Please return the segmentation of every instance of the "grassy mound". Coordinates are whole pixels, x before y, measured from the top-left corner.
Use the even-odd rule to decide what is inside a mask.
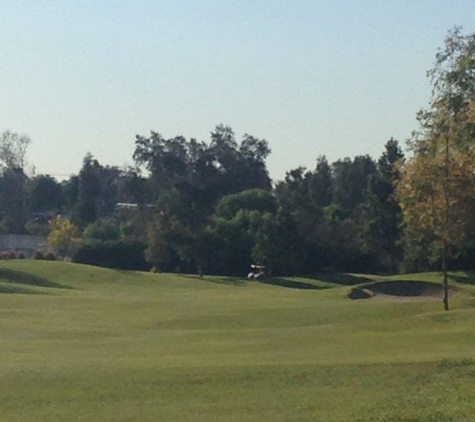
[[[475,404],[473,377],[475,373],[475,294],[473,286],[452,283],[458,290],[452,301],[454,311],[444,313],[440,301],[349,301],[348,292],[360,279],[368,286],[373,276],[347,276],[321,280],[289,278],[275,285],[221,277],[198,277],[116,271],[67,263],[24,260],[1,262],[0,283],[10,289],[0,290],[0,398],[3,420],[19,422],[80,421],[222,421],[226,422],[395,421],[471,421]],[[410,282],[437,282],[439,274],[407,277]],[[286,281],[312,284],[318,288],[302,288]],[[459,274],[462,281],[469,278]]]

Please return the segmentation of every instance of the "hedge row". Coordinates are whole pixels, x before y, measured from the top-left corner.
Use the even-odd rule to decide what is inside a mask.
[[[99,242],[101,243],[84,245],[77,251],[73,257],[73,262],[109,268],[125,270],[150,271],[150,265],[145,258],[145,244],[138,242]]]

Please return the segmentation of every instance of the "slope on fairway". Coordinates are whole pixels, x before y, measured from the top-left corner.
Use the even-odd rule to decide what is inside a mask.
[[[452,300],[455,310],[445,314],[439,301],[416,302],[352,301],[347,298],[352,287],[318,281],[292,279],[329,288],[300,289],[218,277],[199,277],[123,272],[57,262],[9,261],[0,265],[0,285],[15,289],[0,294],[0,399],[4,421],[154,421],[159,420],[200,421],[416,421],[469,421],[474,409],[473,387],[475,339],[475,316],[472,287],[460,285]],[[428,281],[435,281],[436,275],[422,275]]]

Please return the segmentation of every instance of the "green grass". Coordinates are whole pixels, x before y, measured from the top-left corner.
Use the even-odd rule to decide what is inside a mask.
[[[453,310],[446,314],[439,300],[349,300],[348,295],[353,285],[383,278],[358,275],[323,277],[319,279],[281,278],[274,285],[235,279],[122,272],[58,262],[4,261],[0,264],[0,390],[1,419],[9,422],[42,421],[226,421],[300,421],[367,421],[414,422],[472,421],[475,407],[475,289],[470,285],[474,279],[463,273],[452,273],[452,284],[458,291],[451,299]],[[441,281],[437,273],[383,279],[402,280]]]

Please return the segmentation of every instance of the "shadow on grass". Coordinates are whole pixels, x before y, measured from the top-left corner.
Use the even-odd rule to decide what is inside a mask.
[[[218,277],[220,276],[209,277],[205,276],[201,277],[194,275],[181,275],[184,277],[199,280],[225,285],[236,286],[245,286],[250,281],[259,283],[272,285],[295,289],[310,290],[321,290],[334,287],[330,285],[325,286],[312,284],[311,282],[299,281],[283,277],[270,277],[258,279],[250,279],[238,277]]]
[[[333,286],[318,286],[313,284],[309,282],[292,280],[284,277],[272,277],[270,278],[259,279],[255,281],[265,284],[274,285],[288,288],[306,290],[321,290],[330,288]]]
[[[237,286],[245,286],[247,280],[240,277],[228,277],[212,276],[214,277],[205,276],[201,277],[197,275],[181,274],[177,274],[181,277],[197,280],[215,283],[216,284],[228,285]]]
[[[180,276],[193,279],[207,281],[219,284],[237,286],[245,286],[248,281],[252,281],[264,284],[274,285],[292,289],[311,290],[323,290],[335,287],[339,285],[356,285],[368,282],[373,282],[373,279],[363,276],[348,274],[322,274],[315,276],[307,276],[299,277],[299,281],[292,277],[270,277],[254,280],[250,280],[240,277],[222,277],[218,276],[208,277],[209,276],[200,277],[197,275],[180,275]]]
[[[474,275],[470,273],[466,273],[463,275],[457,275],[450,273],[449,274],[449,279],[454,281],[457,283],[468,285],[475,285],[475,279]]]
[[[52,288],[65,289],[71,289],[70,287],[62,285],[58,283],[53,282],[47,279],[28,273],[4,268],[0,268],[0,281],[6,283],[10,283],[33,286],[40,287]]]
[[[36,290],[34,290],[30,289],[16,285],[10,284],[4,284],[0,283],[0,294],[25,294],[40,295],[44,293]]]
[[[366,276],[360,275],[356,275],[344,273],[336,273],[332,274],[320,274],[314,277],[305,277],[314,280],[316,280],[334,284],[347,286],[356,285],[367,282],[373,282],[374,280]]]

